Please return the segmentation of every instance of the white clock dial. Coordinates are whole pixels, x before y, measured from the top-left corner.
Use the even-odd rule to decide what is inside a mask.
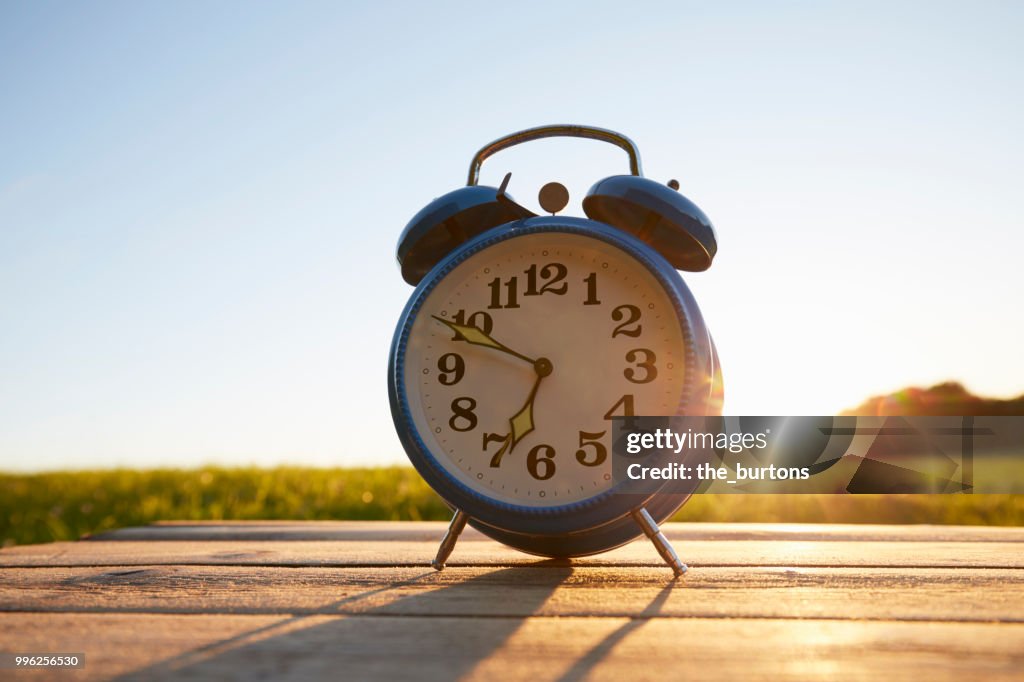
[[[436,460],[458,481],[484,495],[504,502],[533,507],[556,506],[591,498],[611,487],[611,416],[677,414],[685,386],[686,350],[683,329],[671,296],[644,265],[619,248],[596,238],[552,231],[506,239],[464,260],[433,287],[411,325],[404,356],[404,383],[414,427]]]

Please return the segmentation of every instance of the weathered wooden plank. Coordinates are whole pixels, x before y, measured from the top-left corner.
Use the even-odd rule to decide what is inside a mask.
[[[364,540],[388,541],[407,540],[437,541],[444,533],[447,524],[439,522],[334,521],[208,521],[204,522],[172,521],[145,526],[119,529],[95,535],[92,539],[105,541],[118,540],[155,541],[178,540],[320,540],[341,541]],[[973,526],[836,524],[668,523],[661,528],[670,539],[681,541],[709,540],[726,541],[752,540],[803,541],[829,541],[1024,542],[1024,528]],[[487,540],[484,536],[468,527],[461,541]]]
[[[441,573],[417,568],[316,568],[147,566],[132,568],[24,568],[0,570],[0,611],[300,614],[322,614],[506,616],[632,616],[657,603],[653,617],[815,618],[1024,622],[1024,570],[811,568],[803,569],[709,568],[692,570],[683,581],[672,583],[665,568],[451,568]]]
[[[1020,679],[1024,666],[1024,624],[916,623],[877,621],[822,621],[632,618],[494,618],[220,615],[0,614],[0,639],[10,651],[85,651],[87,666],[71,675],[84,679],[247,679],[528,680],[532,682],[591,680],[659,680],[695,677],[709,679],[805,679],[832,676],[918,681],[924,673],[930,681],[980,679]]]
[[[368,566],[427,566],[436,551],[437,541],[400,540],[387,542],[369,541],[96,541],[10,547],[0,552],[0,567],[52,566],[185,565]],[[675,539],[675,546],[683,560],[692,566],[834,566],[1024,568],[1024,545],[1010,542],[861,542],[839,541],[682,541]],[[538,565],[541,560],[487,540],[460,542],[448,563],[454,566],[487,566]],[[651,544],[642,540],[607,553],[573,561],[574,566],[656,566],[660,562]]]

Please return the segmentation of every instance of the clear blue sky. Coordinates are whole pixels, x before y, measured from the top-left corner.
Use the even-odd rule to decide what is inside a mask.
[[[727,411],[733,414],[828,414],[880,392],[956,378],[978,393],[1005,395],[1024,393],[1022,297],[1024,162],[1024,4],[1012,2],[545,3],[92,3],[4,2],[0,12],[0,469],[271,463],[346,465],[405,462],[388,413],[385,374],[390,335],[409,293],[393,261],[395,241],[408,219],[429,200],[463,183],[468,161],[478,146],[507,132],[552,121],[586,123],[621,130],[639,143],[648,175],[662,181],[674,176],[717,225],[721,251],[710,272],[687,276],[715,335],[726,371]],[[512,194],[530,206],[543,182],[559,179],[571,188],[570,214],[594,179],[627,170],[621,151],[590,141],[545,141],[504,153],[485,164],[485,183],[513,170]]]

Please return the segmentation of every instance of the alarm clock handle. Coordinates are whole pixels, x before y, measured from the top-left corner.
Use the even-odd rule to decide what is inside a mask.
[[[467,185],[474,186],[478,184],[481,166],[486,159],[499,151],[528,141],[550,137],[572,137],[593,139],[608,142],[621,148],[628,154],[631,174],[640,177],[642,173],[639,150],[634,142],[621,133],[597,127],[568,124],[556,124],[527,129],[507,135],[491,142],[477,151],[472,160],[469,171]]]

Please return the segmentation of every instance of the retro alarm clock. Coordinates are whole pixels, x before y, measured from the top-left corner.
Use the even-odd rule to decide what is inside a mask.
[[[677,576],[687,570],[657,527],[684,503],[690,494],[647,489],[643,494],[620,494],[628,484],[612,477],[612,418],[646,415],[718,415],[721,409],[722,385],[716,349],[695,301],[677,270],[706,271],[718,250],[714,228],[702,211],[679,192],[676,180],[663,185],[642,176],[639,150],[630,139],[614,131],[579,125],[549,125],[515,133],[486,144],[472,158],[467,185],[434,200],[411,219],[398,240],[397,257],[403,279],[416,288],[400,318],[390,353],[388,377],[392,416],[405,451],[422,477],[455,511],[432,566],[441,571],[467,523],[489,537],[530,554],[560,558],[592,555],[647,535]],[[630,173],[598,180],[581,202],[586,218],[558,216],[568,203],[568,191],[561,184],[550,182],[539,189],[539,205],[551,215],[539,216],[515,202],[508,193],[509,173],[498,188],[477,185],[482,162],[497,152],[520,143],[555,136],[588,138],[616,144],[628,154]]]

